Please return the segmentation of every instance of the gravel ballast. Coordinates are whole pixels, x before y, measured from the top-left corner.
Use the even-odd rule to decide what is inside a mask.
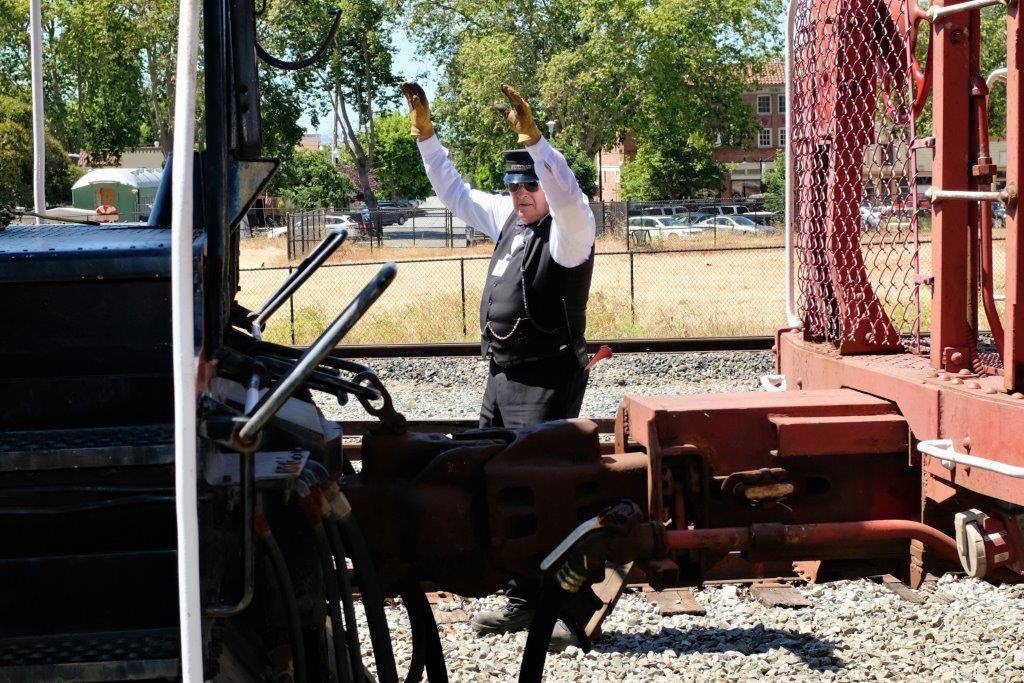
[[[1024,586],[996,586],[958,576],[943,576],[925,604],[910,603],[874,580],[796,586],[813,606],[801,609],[767,607],[754,600],[743,586],[709,587],[693,591],[697,601],[708,610],[705,616],[661,616],[657,608],[636,594],[625,594],[603,626],[603,634],[587,654],[576,648],[548,655],[544,679],[554,681],[708,681],[731,680],[954,681],[1024,680]],[[624,394],[683,394],[756,390],[761,375],[773,372],[773,359],[769,352],[717,352],[713,353],[621,355],[598,365],[591,375],[582,413],[586,417],[611,417]],[[411,419],[476,419],[487,371],[482,360],[467,358],[369,360],[392,394],[397,409]],[[527,634],[477,637],[466,622],[440,625],[450,678],[454,681],[514,681],[517,675]],[[400,674],[407,668],[411,653],[407,616],[401,605],[387,608]],[[331,419],[367,419],[357,402],[340,408],[332,397],[320,396],[317,402]],[[495,608],[505,602],[501,596],[439,604],[441,610]],[[368,640],[362,644],[368,664],[373,664]],[[359,609],[360,633],[366,637],[365,622]]]
[[[695,598],[708,610],[705,616],[678,615],[662,618],[657,608],[636,594],[624,595],[604,624],[603,634],[589,653],[572,646],[562,653],[548,653],[544,680],[557,681],[873,681],[1024,681],[1024,586],[995,587],[980,581],[946,576],[938,581],[937,591],[946,598],[913,605],[874,581],[863,580],[797,587],[813,606],[797,610],[764,606],[752,599],[744,587],[730,585],[694,590]],[[477,636],[467,622],[440,626],[450,679],[454,681],[515,681],[527,634]],[[407,669],[411,653],[407,618],[401,606],[387,609],[400,675]],[[499,606],[505,598],[496,597],[440,605],[441,610],[457,607],[470,610]],[[369,653],[368,640],[362,650]]]
[[[758,388],[761,376],[775,371],[771,352],[709,352],[672,354],[620,354],[597,364],[591,373],[580,416],[593,418],[612,417],[624,394],[686,394],[752,390]],[[392,396],[396,409],[412,420],[439,419],[477,419],[488,372],[487,363],[480,358],[457,358],[408,358],[359,360],[374,369]],[[366,413],[355,400],[341,407],[333,397],[320,395],[317,403],[330,419],[367,419]]]

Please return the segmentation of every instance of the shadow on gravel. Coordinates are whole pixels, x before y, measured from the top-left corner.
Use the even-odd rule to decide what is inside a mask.
[[[767,629],[760,625],[749,628],[710,628],[697,627],[688,629],[668,628],[652,633],[633,633],[614,631],[606,631],[593,647],[596,652],[621,653],[625,652],[656,653],[672,650],[680,656],[698,653],[721,653],[734,652],[745,655],[766,653],[773,649],[785,649],[797,656],[810,668],[817,671],[834,671],[846,669],[845,663],[834,654],[835,644],[808,634],[785,630]]]

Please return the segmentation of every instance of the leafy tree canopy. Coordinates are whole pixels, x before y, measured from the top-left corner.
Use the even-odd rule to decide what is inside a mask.
[[[414,0],[410,31],[424,50],[446,69],[433,109],[446,142],[460,165],[479,179],[491,178],[495,155],[515,141],[493,110],[502,81],[514,85],[532,105],[539,121],[557,120],[561,146],[571,141],[590,157],[630,133],[641,143],[676,149],[696,134],[703,139],[751,139],[759,123],[740,97],[752,75],[767,59],[778,55],[781,44],[778,22],[780,0],[551,0],[543,4],[520,0],[452,0],[444,4],[426,0]]]
[[[636,158],[624,164],[621,173],[621,192],[624,197],[643,200],[680,199],[695,196],[700,190],[719,189],[724,179],[725,168],[713,158],[713,147],[708,141],[696,134],[671,146],[650,141],[641,142],[638,147]]]
[[[296,150],[290,159],[286,161],[271,183],[271,193],[286,199],[298,208],[333,207],[343,207],[351,203],[355,193],[352,181],[334,165],[325,151]]]
[[[390,112],[377,117],[375,127],[377,137],[376,150],[376,169],[383,194],[393,198],[424,198],[433,192],[425,173],[415,139],[409,135],[409,124],[408,117],[398,112]]]
[[[32,116],[30,102],[0,95],[0,170],[0,208],[18,206],[33,207]],[[51,206],[70,201],[72,177],[67,154],[55,137],[47,131],[45,161],[46,167],[45,180],[47,201]]]
[[[764,176],[765,191],[764,196],[764,208],[768,211],[780,212],[785,210],[785,190],[786,158],[784,152],[780,150],[775,157],[773,166],[765,171]]]

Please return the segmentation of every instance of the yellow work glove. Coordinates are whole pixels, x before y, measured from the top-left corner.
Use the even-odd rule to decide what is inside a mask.
[[[502,84],[501,89],[512,107],[501,107],[499,110],[505,120],[518,135],[518,141],[527,145],[534,145],[541,137],[541,133],[534,120],[532,111],[530,107],[514,88],[506,84]]]
[[[400,85],[400,89],[405,97],[410,108],[410,135],[416,137],[420,140],[426,140],[434,135],[434,129],[430,117],[428,100],[422,87],[417,82],[405,82]]]

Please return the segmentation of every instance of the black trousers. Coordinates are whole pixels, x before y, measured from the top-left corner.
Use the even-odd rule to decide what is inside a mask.
[[[552,420],[578,417],[580,412],[589,373],[581,369],[574,355],[565,355],[505,368],[498,367],[492,360],[490,366],[490,375],[485,389],[480,418],[480,428],[501,427],[514,429]],[[540,591],[541,582],[517,575],[510,583],[508,594],[509,601],[533,610]]]
[[[552,420],[578,417],[581,407],[589,373],[580,368],[574,355],[564,355],[503,368],[491,361],[489,378],[485,390],[481,409],[480,428],[501,427],[514,429]]]

